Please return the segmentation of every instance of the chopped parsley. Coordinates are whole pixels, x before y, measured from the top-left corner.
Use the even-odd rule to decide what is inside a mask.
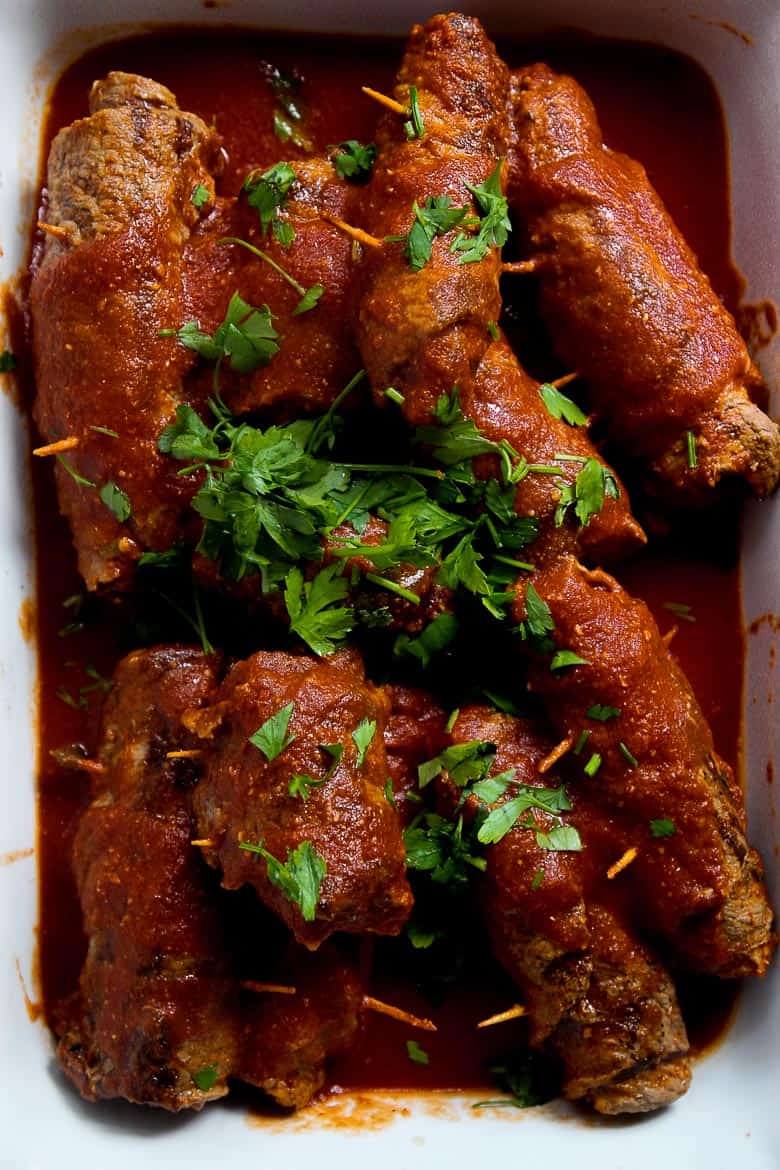
[[[619,750],[632,769],[638,767],[638,761],[624,742],[620,741],[618,745]]]
[[[500,335],[498,327],[495,321],[489,320],[487,327],[488,333],[492,340],[497,341]]]
[[[692,611],[692,607],[687,604],[668,601],[663,603],[663,608],[667,610],[680,620],[686,621],[691,623],[695,623],[696,619]]]
[[[499,1098],[477,1102],[471,1107],[475,1109],[501,1107],[529,1108],[544,1104],[558,1095],[559,1087],[555,1083],[551,1068],[546,1065],[542,1057],[537,1053],[524,1049],[513,1054],[498,1065],[492,1066],[490,1070],[493,1075],[497,1088],[509,1095]]]
[[[295,705],[292,700],[264,722],[253,735],[249,736],[249,742],[264,754],[268,762],[273,762],[294,740],[296,735],[288,735],[288,729]]]
[[[429,1056],[427,1052],[423,1050],[416,1040],[412,1039],[406,1042],[407,1055],[410,1061],[419,1065],[429,1065]]]
[[[384,787],[384,795],[387,802],[394,811],[398,811],[395,797],[393,789],[393,782],[391,777],[388,777]]]
[[[387,242],[403,242],[405,257],[411,269],[416,272],[421,270],[430,259],[432,252],[432,242],[438,236],[442,236],[464,221],[469,212],[468,206],[456,207],[448,195],[427,197],[422,206],[415,201],[413,205],[414,220],[409,232],[403,235],[387,237]]]
[[[198,1089],[203,1092],[206,1092],[213,1088],[218,1079],[219,1074],[217,1065],[210,1065],[197,1071],[192,1074],[193,1081]]]
[[[544,882],[544,872],[542,869],[538,869],[535,873],[530,884],[530,889],[534,891],[538,890]]]
[[[539,388],[539,392],[546,409],[553,418],[558,420],[562,419],[571,426],[581,426],[587,424],[587,418],[579,406],[550,383],[544,383]]]
[[[511,229],[507,200],[501,190],[501,176],[503,160],[499,159],[493,172],[482,184],[476,186],[466,185],[483,214],[477,221],[478,229],[476,235],[471,235],[464,232],[459,233],[451,247],[452,253],[459,253],[459,263],[470,263],[482,260],[492,247],[501,248],[506,242]]]
[[[695,434],[689,430],[685,434],[686,441],[687,461],[689,469],[696,469],[698,465],[698,460]]]
[[[449,746],[436,756],[418,765],[418,783],[421,789],[442,773],[446,771],[452,783],[461,788],[471,781],[484,779],[495,758],[496,750],[495,745],[481,740],[472,740],[464,743]]]
[[[225,358],[229,359],[231,367],[238,373],[249,373],[259,367],[267,365],[279,349],[278,340],[279,336],[272,323],[272,313],[266,304],[260,309],[252,307],[236,291],[231,298],[224,320],[212,336],[203,332],[196,320],[189,321],[179,329],[176,335],[180,343],[210,361],[220,362]]]
[[[550,663],[550,670],[553,672],[568,667],[578,665],[589,665],[589,662],[570,649],[558,649],[554,654]]]
[[[129,498],[126,493],[116,486],[112,481],[108,481],[99,491],[99,498],[120,523],[127,521],[132,516],[132,508]]]
[[[518,795],[492,809],[481,825],[477,833],[477,839],[484,844],[498,843],[515,825],[528,810],[537,809],[555,816],[572,808],[563,786],[553,789],[517,785]],[[554,844],[542,847],[555,848]],[[530,820],[526,827],[533,827]]]
[[[409,869],[426,872],[434,884],[446,886],[463,887],[469,883],[472,869],[484,872],[487,863],[479,851],[478,843],[473,842],[470,831],[464,830],[462,815],[452,820],[432,811],[422,811],[404,832],[404,842],[406,850],[406,864]]]
[[[354,183],[364,183],[370,178],[377,156],[377,148],[374,143],[362,144],[356,140],[347,140],[339,145],[328,147],[333,165],[339,177]]]
[[[322,883],[327,873],[326,862],[309,841],[304,841],[292,851],[288,849],[286,862],[282,863],[264,848],[261,841],[255,844],[240,842],[238,847],[263,858],[267,864],[267,875],[270,882],[282,892],[289,901],[298,906],[304,921],[314,921]]]
[[[282,246],[289,246],[295,236],[290,225],[279,219],[278,210],[284,205],[290,189],[297,176],[292,166],[285,162],[279,162],[260,174],[255,170],[251,171],[244,181],[242,191],[246,193],[248,204],[257,210],[263,234],[267,235],[269,228]]]
[[[368,748],[373,740],[376,733],[377,725],[375,720],[370,720],[363,718],[351,735],[357,749],[356,764],[356,768],[362,768]]]
[[[63,455],[59,454],[55,457],[59,463],[73,480],[78,485],[90,488],[97,488],[96,483],[87,479],[79,474],[64,457]]]
[[[285,581],[284,598],[290,621],[290,629],[302,638],[316,654],[323,656],[333,653],[337,643],[344,640],[353,627],[354,618],[352,608],[342,604],[348,593],[348,582],[341,574],[341,565],[334,564],[320,570],[311,581],[304,581],[302,570],[295,568],[291,569]]]
[[[416,659],[424,669],[428,667],[433,658],[449,646],[453,641],[457,633],[459,624],[454,614],[442,613],[437,615],[423,629],[419,635],[413,636],[403,632],[398,634],[394,642],[393,653],[396,657],[410,657]]]
[[[587,762],[584,766],[583,770],[586,775],[591,778],[595,776],[600,768],[603,759],[599,753],[593,753]]]
[[[537,829],[535,833],[537,845],[542,849],[554,851],[581,851],[583,847],[578,831],[574,826],[566,825],[559,825],[554,827],[547,833]]]
[[[586,712],[586,717],[603,723],[620,716],[622,709],[606,705],[596,704],[589,707]]]
[[[324,292],[324,286],[320,284],[315,284],[305,291],[302,297],[293,310],[293,316],[297,316],[309,311],[317,305]]]
[[[527,640],[541,653],[553,651],[553,644],[550,636],[555,627],[550,608],[541,597],[530,581],[526,584],[525,593],[525,600],[526,618],[515,630],[523,640]]]
[[[425,127],[419,105],[417,86],[409,85],[409,120],[404,123],[404,130],[408,139],[421,139],[425,133]]]
[[[14,371],[17,366],[17,359],[15,354],[6,348],[0,354],[0,373],[9,373]]]
[[[650,820],[650,830],[652,837],[660,839],[667,838],[673,836],[676,832],[676,827],[674,821],[667,818],[659,818]]]
[[[210,193],[207,187],[199,183],[194,188],[190,196],[190,201],[197,210],[200,210],[210,202]]]
[[[575,756],[579,756],[582,752],[591,734],[590,730],[584,729],[580,734],[573,750]]]
[[[296,75],[282,70],[265,62],[263,69],[277,103],[273,111],[272,120],[273,129],[276,136],[282,143],[291,142],[300,149],[310,153],[313,149],[312,142],[303,129],[306,116],[306,110],[300,97],[301,79]]]
[[[592,457],[585,460],[572,485],[561,480],[555,481],[561,493],[555,514],[555,524],[560,528],[572,508],[580,525],[584,527],[592,517],[599,514],[606,498],[618,499],[619,489],[614,475],[600,460]]]

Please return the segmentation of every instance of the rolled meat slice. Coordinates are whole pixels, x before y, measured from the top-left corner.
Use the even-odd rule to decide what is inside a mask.
[[[299,1109],[307,1105],[324,1084],[327,1062],[349,1048],[354,1041],[359,1028],[365,990],[357,963],[334,943],[327,943],[314,954],[292,944],[283,957],[276,976],[282,985],[294,987],[294,994],[244,992],[241,1003],[241,1028],[235,1077],[261,1089],[285,1108]]]
[[[569,556],[533,574],[533,587],[549,611],[550,653],[532,652],[528,686],[539,695],[553,725],[570,746],[583,742],[579,786],[607,811],[628,821],[620,842],[634,858],[619,880],[630,884],[632,900],[645,925],[671,941],[678,957],[694,970],[723,977],[764,974],[775,947],[771,910],[763,882],[760,858],[746,841],[744,802],[731,768],[716,754],[710,730],[688,682],[666,646],[645,604],[629,595],[603,570],[588,571]],[[522,620],[529,614],[521,592],[515,615]]]
[[[230,890],[249,883],[305,946],[315,949],[333,932],[396,934],[411,910],[412,897],[405,875],[405,856],[399,819],[384,794],[389,772],[383,737],[389,706],[386,694],[366,681],[359,654],[344,650],[327,659],[262,651],[233,667],[208,706],[185,716],[186,725],[203,740],[203,774],[193,797],[205,859],[221,871],[223,885]]]
[[[74,847],[74,863],[89,947],[69,1025],[59,1039],[56,1058],[67,1075],[86,1099],[117,1098],[173,1110],[201,1108],[206,1102],[224,1096],[236,1056],[238,995],[206,866],[191,843],[193,831],[188,792],[195,778],[191,762],[166,758],[168,750],[185,749],[194,741],[179,727],[181,714],[204,703],[216,683],[219,661],[190,648],[165,646],[131,653],[117,668],[104,716],[99,759],[104,771],[97,776],[93,800],[79,824]]]
[[[234,414],[262,411],[282,420],[296,419],[303,413],[325,411],[362,365],[353,337],[352,310],[352,284],[358,266],[353,241],[325,217],[351,221],[358,217],[356,209],[364,189],[339,178],[330,159],[310,158],[291,164],[281,190],[287,189],[274,215],[274,223],[292,233],[291,242],[282,244],[273,231],[263,227],[257,211],[243,195],[237,199],[218,199],[214,212],[200,223],[185,246],[183,261],[183,314],[176,326],[194,318],[211,335],[224,319],[230,299],[238,288],[247,304],[270,307],[281,348],[270,362],[246,375],[236,375],[224,363],[220,373],[221,396]],[[185,395],[201,403],[212,393],[213,369],[205,366],[186,380]],[[304,312],[299,307],[306,292],[319,287],[322,295]],[[236,243],[224,243],[225,239],[242,239],[264,252],[272,264]]]
[[[562,1066],[564,1096],[589,1104],[601,1113],[640,1113],[666,1106],[686,1092],[690,1079],[688,1042],[673,983],[667,971],[618,910],[600,861],[602,836],[610,830],[608,815],[595,808],[573,785],[567,789],[572,807],[559,818],[534,810],[532,828],[519,821],[498,841],[485,847],[486,871],[477,888],[477,898],[496,956],[521,989],[529,1018],[531,1045],[554,1053]],[[552,789],[569,779],[565,763],[540,772],[555,743],[537,724],[477,706],[461,710],[449,736],[453,745],[479,740],[496,746],[495,772],[514,769],[514,784]],[[578,829],[582,851],[545,848],[541,843],[558,822]],[[493,808],[513,798],[519,790],[511,785]],[[474,797],[468,798],[466,812],[476,812]]]
[[[585,434],[549,413],[537,384],[523,371],[496,325],[500,311],[501,249],[491,243],[480,259],[465,261],[454,229],[432,237],[429,259],[417,269],[397,239],[419,228],[419,210],[429,199],[467,208],[472,220],[486,210],[473,190],[491,179],[498,199],[505,189],[509,120],[501,103],[508,98],[508,72],[476,19],[452,13],[413,29],[394,91],[395,99],[407,106],[414,87],[424,134],[410,137],[398,115],[384,115],[377,132],[378,157],[363,216],[366,229],[385,243],[365,251],[356,335],[377,403],[386,402],[385,391],[391,386],[403,395],[402,412],[411,426],[429,425],[439,398],[458,389],[462,411],[493,440],[509,442],[534,468],[518,485],[515,504],[518,514],[536,516],[546,537],[536,547],[550,556],[558,549],[578,549],[597,560],[625,555],[645,541],[616,477],[603,463]],[[582,528],[571,510],[564,518],[557,512],[563,491],[572,491],[578,474],[590,459],[609,490],[601,491],[599,513]],[[495,474],[494,460],[482,461],[481,475]]]
[[[767,391],[730,314],[716,295],[640,164],[605,147],[593,104],[574,80],[540,64],[516,71],[512,78],[513,133],[509,159],[509,200],[526,229],[529,253],[537,263],[541,311],[561,358],[587,379],[592,403],[615,442],[642,465],[650,489],[674,504],[695,505],[711,501],[713,488],[742,480],[759,498],[773,491],[780,477],[780,430],[758,406]]]
[[[77,439],[78,447],[62,456],[56,470],[60,509],[70,523],[78,553],[79,569],[89,589],[129,586],[137,559],[144,549],[165,549],[177,541],[193,487],[157,449],[158,434],[175,418],[183,372],[191,356],[171,352],[171,342],[157,335],[163,326],[180,324],[182,309],[182,248],[200,214],[190,198],[199,184],[212,194],[217,145],[215,136],[198,117],[180,111],[171,92],[144,77],[114,72],[91,88],[90,115],[61,131],[53,142],[48,162],[46,220],[50,228],[31,285],[33,358],[37,388],[35,419],[45,440]]]

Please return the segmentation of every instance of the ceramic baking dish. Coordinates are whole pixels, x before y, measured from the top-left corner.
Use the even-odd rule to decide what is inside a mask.
[[[780,1109],[776,1090],[780,1068],[780,964],[764,982],[745,989],[734,1025],[719,1048],[698,1063],[690,1092],[677,1107],[633,1123],[587,1120],[561,1103],[532,1111],[473,1112],[467,1097],[335,1099],[298,1120],[251,1125],[240,1106],[213,1106],[197,1117],[173,1118],[120,1105],[97,1108],[81,1103],[53,1068],[50,1039],[42,1022],[30,1022],[20,979],[35,993],[36,858],[30,855],[0,867],[0,1166],[4,1170],[155,1170],[223,1165],[352,1170],[405,1170],[449,1166],[452,1170],[508,1161],[536,1170],[569,1166],[597,1170],[776,1170],[780,1165]],[[495,34],[545,31],[559,26],[662,43],[698,59],[716,82],[728,121],[732,180],[734,258],[747,280],[747,300],[780,300],[780,158],[776,137],[780,113],[780,5],[777,0],[550,0],[475,0],[467,6]],[[230,23],[368,34],[400,34],[438,8],[426,0],[387,0],[382,5],[329,0],[222,0],[207,8],[198,0],[0,0],[0,246],[0,279],[11,279],[25,258],[39,163],[40,121],[50,86],[63,66],[91,45],[158,22]],[[0,728],[4,757],[0,855],[33,848],[35,842],[34,739],[36,662],[17,618],[33,587],[25,423],[9,399],[0,396]],[[776,794],[767,778],[779,737],[772,706],[776,635],[768,616],[780,610],[780,503],[779,499],[746,511],[742,565],[747,654],[745,757],[751,838],[763,852],[775,906],[780,905],[780,872]],[[761,352],[763,369],[776,386],[780,372],[780,344]]]

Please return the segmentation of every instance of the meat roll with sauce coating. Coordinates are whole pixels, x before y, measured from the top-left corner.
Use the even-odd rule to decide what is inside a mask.
[[[760,858],[746,841],[743,799],[730,767],[716,754],[710,730],[688,682],[666,646],[645,604],[629,595],[603,570],[587,571],[570,556],[533,574],[533,587],[548,608],[553,648],[573,653],[574,663],[557,665],[548,655],[533,655],[529,670],[529,687],[539,695],[556,730],[573,746],[587,733],[579,786],[591,793],[606,810],[629,820],[621,843],[636,852],[636,858],[619,880],[630,883],[637,913],[647,926],[669,939],[679,957],[696,971],[727,977],[764,974],[774,949],[771,912],[763,882]],[[515,616],[527,618],[527,606],[519,599]]]
[[[672,979],[654,954],[615,910],[602,859],[602,839],[609,834],[609,816],[591,806],[587,798],[571,784],[567,791],[572,808],[559,819],[535,809],[530,828],[519,818],[500,840],[485,847],[486,871],[477,888],[477,900],[497,957],[521,988],[528,1013],[532,1046],[553,1052],[563,1067],[563,1094],[608,1114],[645,1112],[665,1106],[683,1095],[691,1079],[687,1037]],[[532,723],[479,706],[462,709],[451,730],[450,743],[463,744],[477,739],[496,746],[495,773],[514,769],[513,783],[528,787],[553,789],[570,778],[565,763],[540,773],[554,742]],[[544,848],[537,833],[548,834],[558,823],[578,829],[580,850]],[[513,798],[519,790],[510,786],[493,808]],[[474,796],[466,804],[466,812],[476,812]]]
[[[186,647],[165,646],[133,652],[118,666],[104,716],[99,760],[104,770],[96,779],[92,803],[82,817],[74,844],[74,863],[89,947],[70,1024],[60,1037],[57,1052],[60,1065],[86,1099],[117,1098],[173,1110],[201,1108],[206,1102],[225,1095],[236,1056],[238,1000],[218,910],[209,887],[208,872],[192,843],[193,831],[188,789],[193,780],[190,762],[166,758],[166,751],[190,747],[193,741],[180,728],[181,713],[204,703],[217,681],[218,660]]]
[[[571,487],[586,460],[594,459],[599,476],[610,476],[598,516],[582,542],[582,553],[598,558],[623,556],[645,540],[614,475],[604,466],[583,431],[575,434],[564,421],[551,417],[533,380],[523,371],[495,325],[500,312],[501,252],[495,241],[499,226],[487,232],[485,243],[467,263],[465,248],[455,247],[457,228],[432,238],[429,259],[415,271],[397,238],[406,236],[415,224],[415,207],[446,197],[452,207],[466,207],[473,221],[486,210],[472,190],[485,183],[499,200],[505,187],[509,131],[507,70],[476,19],[454,14],[436,17],[412,32],[393,96],[406,106],[415,86],[423,134],[409,137],[399,116],[384,115],[377,133],[378,157],[362,220],[370,232],[386,242],[365,252],[356,335],[378,404],[390,385],[403,394],[403,415],[412,426],[430,424],[438,399],[458,387],[462,409],[493,441],[507,441],[532,464],[546,464],[557,452],[572,453],[578,458],[553,463],[552,474],[532,471],[518,484],[515,503],[517,513],[536,517],[546,536],[544,547],[580,548],[580,533],[570,514],[562,524],[555,520],[562,487]],[[491,462],[484,463],[482,475],[495,473]]]
[[[203,773],[193,798],[206,861],[221,870],[224,887],[231,889],[249,883],[288,926],[298,941],[313,949],[334,932],[397,934],[408,916],[412,900],[405,874],[405,857],[399,820],[383,793],[389,770],[382,736],[390,704],[386,694],[366,681],[358,652],[346,650],[324,659],[261,651],[232,668],[209,706],[184,717],[187,725],[203,739]],[[287,880],[270,859],[287,866]]]
[[[766,389],[730,314],[721,303],[649,181],[642,165],[605,147],[593,104],[575,81],[541,64],[517,71],[512,78],[513,133],[510,154],[509,199],[526,228],[529,253],[537,261],[541,310],[561,357],[587,379],[593,404],[615,442],[641,464],[651,489],[670,502],[687,506],[706,503],[716,486],[742,479],[759,498],[774,490],[780,476],[780,430],[755,403],[764,400]]]

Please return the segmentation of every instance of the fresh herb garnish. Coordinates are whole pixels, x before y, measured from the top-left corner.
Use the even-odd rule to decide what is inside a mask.
[[[602,756],[598,753],[593,753],[587,762],[584,766],[583,770],[586,775],[592,778],[597,774],[602,762]]]
[[[692,623],[696,623],[696,619],[693,614],[691,605],[673,602],[664,602],[662,607],[675,615],[678,619]]]
[[[305,291],[300,300],[293,310],[293,316],[300,315],[313,309],[318,303],[324,292],[324,286],[320,284],[315,284]]]
[[[476,236],[460,232],[451,247],[451,251],[459,254],[459,263],[470,263],[482,260],[492,247],[500,248],[505,244],[511,229],[507,200],[501,190],[501,176],[503,160],[499,159],[493,172],[482,184],[475,186],[466,184],[467,188],[474,197],[483,214],[478,221],[478,230]]]
[[[56,459],[74,481],[78,485],[90,488],[96,488],[96,483],[87,479],[79,474],[61,454],[57,454]]]
[[[6,373],[13,372],[17,366],[17,359],[14,353],[7,349],[4,349],[0,354],[0,373]]]
[[[424,1051],[416,1040],[412,1039],[406,1041],[406,1046],[408,1058],[414,1063],[420,1065],[429,1065],[429,1057],[428,1053]]]
[[[591,730],[583,729],[573,749],[574,756],[579,756],[582,752],[591,734]]]
[[[544,872],[542,869],[538,869],[535,873],[530,884],[530,889],[534,891],[538,890],[544,882]]]
[[[537,829],[535,833],[537,845],[542,849],[554,851],[581,851],[583,847],[578,831],[573,825],[559,825],[554,827],[548,833]]]
[[[201,209],[210,202],[210,193],[207,187],[199,183],[194,188],[190,196],[190,201],[197,210]]]
[[[666,818],[650,819],[650,829],[652,837],[661,839],[673,836],[676,832],[676,827],[673,820]]]
[[[550,670],[554,672],[567,667],[578,665],[589,665],[588,661],[569,649],[559,649],[554,654],[550,663]]]
[[[288,849],[286,862],[282,863],[263,847],[263,841],[256,843],[239,842],[239,848],[262,857],[266,861],[268,878],[291,902],[298,906],[305,922],[314,921],[322,883],[327,873],[326,862],[309,841],[304,841],[292,851]]]
[[[525,600],[526,618],[515,629],[522,639],[528,641],[541,653],[548,653],[554,649],[550,634],[554,631],[555,627],[550,608],[538,593],[530,580],[525,586]]]
[[[393,648],[393,654],[398,657],[408,656],[417,659],[424,669],[428,667],[433,658],[452,643],[457,633],[459,624],[454,614],[442,613],[437,615],[423,629],[419,635],[413,636],[403,632],[397,635]]]
[[[373,740],[376,732],[377,726],[376,721],[363,718],[351,735],[357,749],[356,764],[356,768],[362,768],[368,748]]]
[[[362,144],[356,140],[348,140],[337,146],[332,146],[328,148],[334,167],[339,177],[355,183],[364,183],[370,178],[377,156],[377,148],[374,143]]]
[[[573,483],[568,484],[561,480],[555,482],[561,493],[555,514],[555,523],[559,528],[566,518],[568,511],[572,508],[580,525],[584,527],[592,517],[599,514],[606,498],[618,499],[619,489],[614,474],[594,456],[585,460]]]
[[[287,72],[267,63],[263,63],[263,71],[276,99],[276,106],[273,111],[272,120],[273,129],[276,136],[282,143],[292,142],[296,147],[310,153],[313,148],[312,142],[303,129],[306,113],[303,103],[300,98],[301,80],[298,76]]]
[[[689,469],[696,469],[698,465],[698,460],[695,434],[689,430],[685,434],[686,440],[687,460]]]
[[[486,869],[486,861],[478,851],[478,845],[472,841],[471,833],[464,830],[462,815],[451,821],[435,812],[424,811],[419,814],[404,832],[404,842],[406,850],[406,862],[409,869],[426,872],[436,885],[465,886],[469,881],[472,868],[482,872]]]
[[[348,582],[340,573],[340,565],[334,564],[319,571],[311,581],[305,581],[300,569],[291,569],[285,581],[284,598],[290,621],[290,629],[305,641],[316,654],[324,656],[333,653],[337,642],[342,641],[352,629],[354,620],[352,608],[343,604],[348,592]]]
[[[384,795],[387,802],[395,812],[397,810],[397,805],[393,789],[393,782],[391,777],[388,777],[384,787]]]
[[[558,420],[562,419],[571,426],[581,426],[587,424],[587,417],[582,411],[579,406],[550,383],[544,383],[539,388],[539,392],[546,408],[551,416]]]
[[[418,765],[418,783],[420,788],[425,787],[445,770],[452,783],[461,788],[471,781],[483,779],[487,774],[495,758],[496,749],[494,744],[478,740],[473,740],[449,746],[436,756]]]
[[[260,174],[255,170],[248,174],[241,188],[247,194],[247,201],[258,213],[263,234],[267,234],[270,228],[278,242],[288,247],[295,235],[290,225],[279,219],[279,209],[284,205],[290,189],[297,176],[292,166],[285,162],[279,162]]]
[[[409,120],[404,123],[404,127],[405,133],[408,139],[419,139],[424,137],[425,129],[423,120],[419,106],[417,86],[409,85]]]
[[[518,795],[491,810],[477,832],[477,839],[484,844],[498,843],[515,825],[526,812],[535,809],[556,816],[572,807],[563,785],[553,789],[540,788],[523,785],[517,785]],[[553,829],[550,836],[558,830]],[[524,827],[532,827],[530,823]],[[556,846],[542,846],[552,848]]]
[[[586,712],[586,717],[601,722],[606,722],[614,718],[620,717],[621,709],[607,705],[596,704],[589,707]]]
[[[492,1066],[490,1070],[493,1075],[498,1089],[509,1095],[505,1097],[477,1102],[471,1107],[477,1109],[482,1108],[505,1107],[527,1108],[542,1105],[558,1095],[558,1088],[554,1083],[550,1068],[544,1065],[543,1060],[537,1053],[523,1050],[504,1060],[501,1064]]]
[[[119,488],[112,481],[108,481],[101,488],[99,492],[99,498],[120,523],[127,521],[132,516],[132,508],[129,498],[126,493]]]
[[[193,1073],[192,1078],[197,1088],[202,1092],[206,1092],[213,1088],[217,1081],[219,1076],[218,1067],[215,1065],[210,1065]]]
[[[287,735],[289,725],[294,709],[295,703],[291,701],[267,719],[249,739],[250,743],[264,753],[268,762],[272,762],[295,740],[295,735]]]
[[[444,235],[462,222],[469,213],[468,206],[456,207],[447,195],[427,198],[421,207],[415,200],[413,204],[414,221],[408,233],[398,236],[387,237],[388,242],[403,242],[405,256],[411,269],[416,272],[421,270],[430,259],[432,252],[432,243],[435,238]]]
[[[498,327],[494,320],[489,320],[487,327],[488,333],[492,340],[497,341],[500,335]]]
[[[272,314],[267,304],[260,309],[252,307],[236,291],[231,298],[224,320],[212,336],[202,331],[197,321],[193,320],[180,327],[176,335],[180,343],[210,361],[220,362],[225,358],[229,359],[231,367],[238,373],[249,373],[259,367],[267,365],[279,349],[278,340],[279,336],[272,323]]]
[[[620,741],[618,745],[619,750],[632,769],[638,767],[638,761],[624,742]]]

